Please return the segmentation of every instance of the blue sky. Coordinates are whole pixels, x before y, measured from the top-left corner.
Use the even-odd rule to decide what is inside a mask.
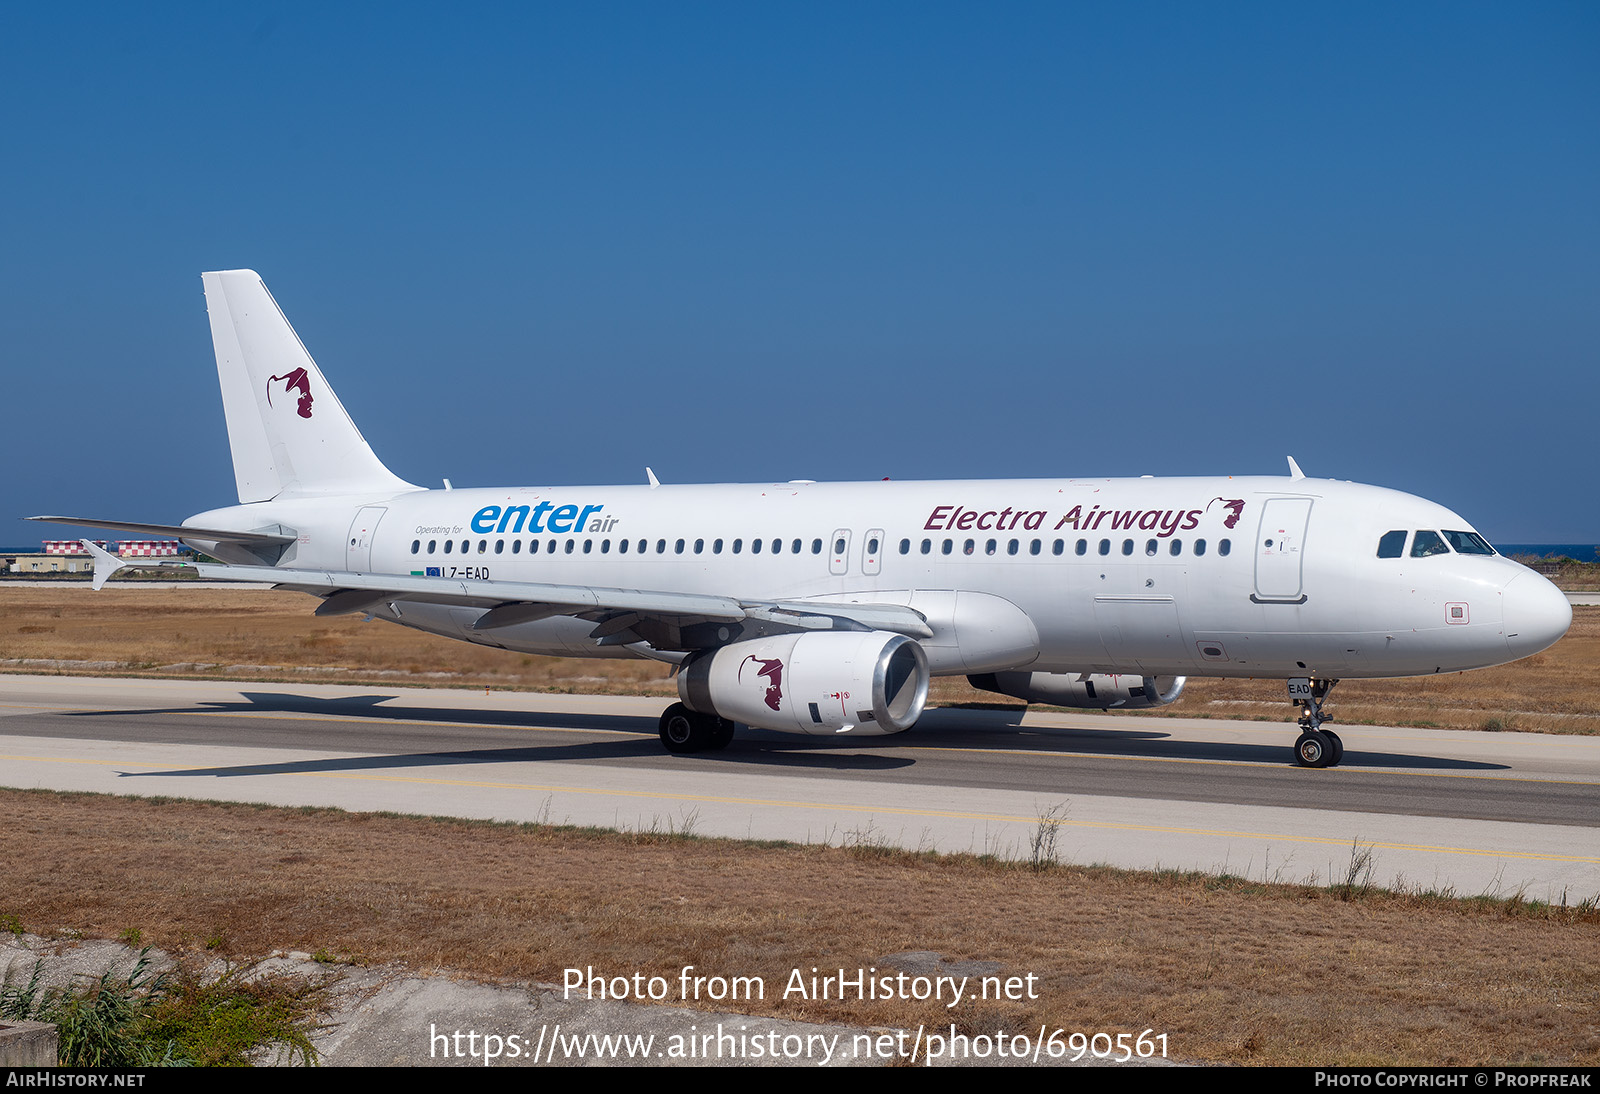
[[[412,482],[465,485],[639,482],[648,463],[667,481],[1282,473],[1289,453],[1311,474],[1391,485],[1450,505],[1498,541],[1600,542],[1594,421],[1600,404],[1600,5],[1574,4],[872,4],[280,5],[8,5],[0,10],[0,348],[12,386],[0,412],[8,459],[0,542],[26,544],[57,533],[12,518],[47,511],[170,522],[234,499],[199,272],[248,266],[260,272],[381,457]]]

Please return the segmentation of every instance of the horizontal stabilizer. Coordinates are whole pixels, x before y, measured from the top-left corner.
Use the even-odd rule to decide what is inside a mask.
[[[133,533],[169,536],[176,538],[264,545],[280,545],[294,542],[296,537],[289,535],[200,528],[188,526],[116,521],[92,518],[50,515],[26,517],[28,520]]]
[[[92,586],[96,591],[100,590],[113,575],[122,569],[127,568],[129,564],[88,539],[81,542],[94,559],[94,568]]]

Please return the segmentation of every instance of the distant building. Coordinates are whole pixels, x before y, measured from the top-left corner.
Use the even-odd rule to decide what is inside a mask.
[[[0,556],[0,564],[9,573],[47,574],[52,573],[87,573],[93,571],[93,559],[79,540],[43,541],[41,553],[19,553]],[[192,560],[196,553],[178,540],[149,540],[145,541],[122,541],[112,548],[104,541],[94,541],[99,547],[111,549],[122,558],[146,558],[168,560]]]

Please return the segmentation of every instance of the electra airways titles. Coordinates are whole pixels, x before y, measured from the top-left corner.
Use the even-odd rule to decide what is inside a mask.
[[[1301,711],[1294,760],[1312,768],[1339,763],[1343,749],[1323,706],[1339,678],[1420,676],[1505,663],[1546,649],[1569,629],[1571,606],[1545,578],[1501,556],[1455,512],[1411,495],[1369,486],[1305,478],[1291,460],[1289,477],[672,485],[600,487],[425,490],[395,477],[373,453],[256,273],[242,270],[203,275],[240,505],[198,513],[180,526],[62,517],[34,519],[173,536],[221,562],[194,565],[204,578],[267,582],[319,596],[318,616],[357,612],[444,636],[516,651],[564,656],[653,658],[676,664],[680,700],[661,716],[660,739],[673,753],[725,747],[738,723],[800,734],[888,735],[910,729],[923,711],[931,676],[965,674],[976,687],[1025,700],[1073,707],[1134,709],[1172,703],[1189,675],[1282,678]],[[96,556],[96,588],[126,563],[89,543]]]

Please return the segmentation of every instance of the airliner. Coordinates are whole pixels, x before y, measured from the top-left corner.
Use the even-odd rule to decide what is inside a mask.
[[[685,485],[649,481],[633,486],[425,489],[399,479],[377,458],[256,272],[237,270],[202,275],[240,504],[199,513],[177,526],[49,515],[29,519],[176,537],[213,560],[187,564],[205,578],[268,583],[318,596],[317,616],[354,613],[485,646],[556,656],[650,658],[673,664],[680,698],[659,719],[660,741],[674,754],[726,747],[741,724],[802,735],[886,735],[912,729],[924,709],[932,676],[965,675],[977,688],[1034,703],[1093,709],[1144,709],[1176,701],[1189,675],[1282,679],[1299,714],[1293,761],[1312,769],[1338,764],[1344,751],[1324,704],[1339,679],[1431,675],[1505,663],[1549,648],[1571,625],[1570,603],[1546,578],[1500,555],[1465,519],[1439,504],[1389,489],[1306,477],[1290,457],[1287,476]],[[96,560],[95,588],[129,564],[86,540]]]

